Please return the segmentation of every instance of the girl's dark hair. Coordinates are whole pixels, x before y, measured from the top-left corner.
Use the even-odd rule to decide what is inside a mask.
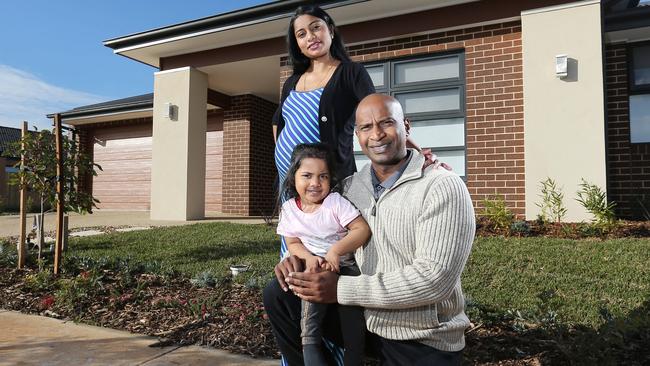
[[[319,18],[325,22],[333,35],[332,43],[329,52],[333,57],[342,62],[350,62],[351,60],[345,48],[343,41],[333,20],[326,12],[316,5],[305,5],[297,8],[290,21],[287,36],[287,47],[291,65],[293,65],[293,74],[302,74],[308,69],[311,63],[310,59],[302,53],[297,43],[294,26],[295,20],[302,15],[310,15]]]
[[[295,174],[300,167],[303,159],[308,158],[322,159],[326,162],[330,179],[330,189],[335,192],[339,192],[338,181],[336,174],[334,155],[328,145],[321,143],[315,143],[311,144],[300,144],[295,147],[292,153],[290,166],[286,177],[280,192],[280,197],[287,199],[298,197],[295,184]]]

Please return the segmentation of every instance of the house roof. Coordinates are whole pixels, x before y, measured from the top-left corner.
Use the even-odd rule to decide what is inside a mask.
[[[153,107],[153,93],[149,93],[141,95],[125,98],[79,107],[60,113],[63,118],[77,118],[99,114],[118,113],[145,109]],[[46,115],[49,119],[54,117],[54,113]]]

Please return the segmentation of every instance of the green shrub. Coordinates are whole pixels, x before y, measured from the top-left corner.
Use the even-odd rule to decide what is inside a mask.
[[[517,235],[522,236],[526,236],[530,235],[531,231],[531,228],[529,224],[525,221],[515,221],[510,227],[510,232]]]
[[[614,211],[615,203],[613,202],[607,202],[606,192],[596,185],[588,183],[586,180],[582,179],[582,183],[578,186],[582,188],[577,192],[578,198],[576,199],[593,217],[592,222],[602,230],[607,231],[614,225],[616,220]]]
[[[103,281],[103,273],[94,269],[93,270],[81,272],[77,277],[70,279],[62,279],[58,281],[59,289],[56,291],[55,296],[57,303],[69,310],[78,313],[82,313],[84,308],[89,304],[96,295],[104,290]]]
[[[541,186],[541,193],[542,203],[535,203],[541,210],[541,218],[545,221],[550,221],[561,222],[563,218],[566,214],[567,210],[563,202],[564,195],[560,188],[556,184],[556,182],[549,177],[545,180],[540,182]]]
[[[47,269],[43,269],[33,274],[28,274],[25,278],[25,289],[31,292],[44,292],[50,289],[55,283],[55,281],[51,270]]]
[[[513,212],[509,210],[502,196],[497,195],[482,201],[484,207],[483,209],[482,216],[486,218],[491,228],[497,231],[502,232],[506,231],[510,228],[514,221],[515,216]]]
[[[7,240],[2,240],[0,243],[0,266],[13,267],[17,265],[17,253],[15,245],[10,244]]]
[[[195,286],[205,288],[214,288],[217,284],[217,280],[214,275],[211,271],[203,271],[199,273],[192,279],[189,281]]]

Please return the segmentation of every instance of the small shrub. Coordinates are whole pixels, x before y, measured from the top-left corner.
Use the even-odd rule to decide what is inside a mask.
[[[50,289],[54,285],[55,281],[52,272],[48,269],[44,269],[32,274],[27,275],[25,278],[24,287],[27,291],[34,292],[44,292]]]
[[[510,232],[513,234],[520,236],[526,236],[530,235],[531,231],[531,228],[529,224],[525,221],[515,221],[510,227]]]
[[[605,232],[604,228],[596,224],[588,224],[584,223],[578,226],[578,231],[581,237],[599,237],[605,234]]]
[[[507,231],[511,226],[513,224],[515,215],[508,208],[502,196],[494,196],[491,198],[482,201],[484,207],[482,215],[488,220],[489,225],[494,230],[500,232]]]
[[[68,310],[80,313],[94,297],[104,289],[102,280],[104,275],[96,270],[82,271],[78,276],[72,279],[62,279],[58,281],[59,288],[54,295],[60,305]]]
[[[615,202],[607,202],[606,192],[596,185],[588,183],[586,180],[582,179],[582,183],[578,186],[582,188],[577,192],[578,198],[576,199],[593,217],[592,222],[603,230],[607,231],[612,228],[616,221],[614,212]]]
[[[188,301],[184,305],[188,314],[193,317],[203,320],[217,313],[218,307],[222,304],[224,296],[223,291],[221,294],[201,299],[192,299]]]
[[[561,222],[566,214],[567,210],[563,202],[564,195],[560,188],[556,184],[556,182],[549,177],[545,180],[541,182],[541,193],[542,203],[535,203],[541,210],[541,216],[544,221],[550,221]]]
[[[217,280],[214,275],[211,271],[204,271],[199,273],[192,279],[190,281],[194,286],[205,288],[214,288],[217,284]]]
[[[0,241],[0,266],[13,267],[17,266],[17,253],[15,245],[10,244],[6,241]]]

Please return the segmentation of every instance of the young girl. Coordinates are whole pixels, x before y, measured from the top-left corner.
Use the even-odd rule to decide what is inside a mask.
[[[298,144],[293,151],[290,166],[282,192],[288,199],[282,206],[277,232],[284,237],[290,254],[297,256],[305,261],[305,271],[312,272],[327,270],[335,271],[345,275],[359,275],[359,270],[354,261],[353,254],[355,250],[367,242],[370,237],[370,228],[357,209],[337,192],[337,183],[332,156],[326,144]],[[304,364],[309,365],[323,365],[327,364],[320,346],[322,339],[321,325],[327,309],[327,304],[319,304],[302,301],[301,323]],[[365,324],[362,308],[355,308],[354,311],[339,311],[345,352],[344,357],[344,365],[362,365]]]

